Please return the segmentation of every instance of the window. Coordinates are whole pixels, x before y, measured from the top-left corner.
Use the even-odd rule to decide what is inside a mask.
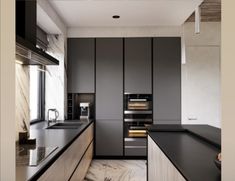
[[[29,88],[30,100],[30,121],[31,123],[39,121],[44,120],[44,111],[45,93],[45,89],[44,80],[45,74],[42,70],[41,72],[40,66],[29,66],[29,75],[30,79],[29,84],[30,90]]]

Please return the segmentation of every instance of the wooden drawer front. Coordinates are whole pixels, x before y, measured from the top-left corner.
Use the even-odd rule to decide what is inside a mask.
[[[65,160],[64,155],[61,155],[47,170],[38,180],[41,181],[50,181],[54,180],[59,181],[63,181],[65,180],[64,175],[64,162]]]
[[[66,155],[65,159],[66,159],[64,164],[65,168],[65,179],[68,180],[75,169],[77,165],[82,157],[87,148],[93,139],[93,125],[94,124],[90,125],[82,135],[80,135],[78,139],[67,149],[65,153]]]
[[[93,154],[93,142],[92,142],[89,147],[87,151],[81,161],[73,175],[71,179],[69,180],[74,181],[83,181],[83,179],[84,179],[89,168],[90,164],[92,160]]]
[[[174,166],[160,149],[154,141],[148,136],[148,180],[151,181],[185,181],[184,177],[181,174]]]

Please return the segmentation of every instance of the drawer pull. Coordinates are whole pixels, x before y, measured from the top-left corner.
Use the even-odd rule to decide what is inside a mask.
[[[125,146],[125,148],[129,149],[133,149],[137,148],[146,149],[146,146]]]

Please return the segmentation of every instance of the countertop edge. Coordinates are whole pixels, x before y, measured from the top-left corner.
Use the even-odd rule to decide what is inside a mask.
[[[75,137],[74,135],[74,138],[69,142],[55,155],[49,160],[48,161],[45,165],[36,172],[32,177],[28,179],[28,181],[32,181],[36,180],[51,166],[65,151],[70,146],[71,146],[74,141],[95,121],[91,120]]]
[[[172,132],[182,131],[186,131],[195,136],[196,136],[201,139],[211,144],[220,149],[221,149],[221,139],[219,140],[211,140],[213,139],[209,137],[211,136],[206,135],[202,135],[196,131],[192,129],[192,126],[208,126],[208,128],[213,128],[218,130],[219,128],[214,127],[209,125],[190,125],[184,124],[186,125],[159,125],[160,127],[163,126],[170,126],[170,128],[155,128],[155,126],[158,127],[157,125],[152,125],[154,126],[149,127],[147,131],[150,132],[169,132],[174,131]],[[171,127],[172,126],[174,127]]]
[[[187,181],[189,181],[188,177],[184,172],[182,168],[181,170],[181,166],[177,165],[177,163],[169,156],[168,155],[160,145],[155,140],[153,136],[151,136],[151,133],[162,132],[186,132],[208,143],[209,144],[214,145],[212,146],[219,148],[217,149],[221,149],[221,145],[215,141],[213,141],[209,138],[204,137],[206,136],[201,135],[198,133],[185,126],[180,126],[179,129],[175,128],[166,129],[160,130],[162,129],[148,129],[148,135],[164,154],[168,159],[174,166],[184,178]]]
[[[164,154],[168,159],[180,173],[184,178],[186,181],[189,181],[185,175],[184,173],[183,175],[183,171],[179,168],[181,166],[177,166],[177,164],[173,161],[172,160],[166,153],[159,144],[155,141],[153,137],[152,138],[150,134],[147,135],[150,136],[153,141],[159,148]]]

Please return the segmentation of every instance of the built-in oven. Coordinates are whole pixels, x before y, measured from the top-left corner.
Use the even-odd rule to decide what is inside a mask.
[[[125,94],[124,101],[124,131],[125,139],[124,137],[125,149],[125,155],[128,156],[146,156],[146,144],[147,130],[146,132],[147,127],[153,123],[152,114],[152,95],[150,94]]]
[[[125,101],[125,110],[132,110],[136,111],[137,110],[143,111],[144,110],[152,110],[152,95],[150,94],[131,94],[125,93],[125,99],[124,97]]]

